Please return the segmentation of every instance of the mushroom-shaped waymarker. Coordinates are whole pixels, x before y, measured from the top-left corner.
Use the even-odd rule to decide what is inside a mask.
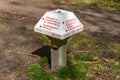
[[[69,37],[79,32],[83,31],[83,25],[74,14],[74,13],[69,11],[58,9],[57,10],[53,10],[45,13],[44,15],[38,22],[35,26],[34,29],[35,32],[41,33],[46,35],[50,38],[51,42],[51,69],[52,71],[56,71],[59,67],[63,67],[66,66],[67,48],[67,41],[68,37]]]

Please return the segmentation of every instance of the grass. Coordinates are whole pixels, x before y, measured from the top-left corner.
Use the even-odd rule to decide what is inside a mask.
[[[79,5],[83,5],[83,4],[88,6],[91,7],[89,6],[99,8],[106,10],[111,10],[120,11],[120,1],[115,0],[117,1],[113,0],[54,0],[56,3],[61,4],[71,5],[75,6]]]
[[[118,44],[114,44],[114,50],[113,48],[114,53],[117,53],[117,56],[120,61],[120,45]]]
[[[102,0],[104,1],[100,1],[92,3],[89,5],[93,6],[107,10],[113,10],[120,11],[120,2],[115,2],[111,0],[112,1],[108,1]]]
[[[76,55],[75,58],[76,60],[85,61],[95,61],[95,58],[94,60],[93,55],[91,55],[88,53],[80,53],[80,55]]]
[[[39,39],[43,42],[45,43],[43,44],[47,44],[51,42],[50,41],[46,35],[38,34],[40,35]]]
[[[114,77],[119,77],[120,68],[117,66],[120,66],[120,61],[119,63],[120,57],[120,45],[117,43],[109,43],[97,41],[92,40],[90,36],[83,32],[79,34],[76,34],[78,35],[71,37],[69,43],[71,43],[67,45],[70,46],[67,48],[69,48],[73,47],[72,48],[72,52],[69,54],[68,55],[68,62],[71,63],[78,63],[80,61],[83,63],[88,64],[86,65],[90,67],[89,68],[88,71],[86,75],[87,79],[88,79],[92,80],[91,79],[95,80],[98,76],[98,74],[104,76],[106,80],[107,79],[111,79],[113,80],[116,78]],[[77,42],[78,47],[74,47],[71,46],[75,43],[73,42]],[[110,76],[112,77],[109,77]]]
[[[62,67],[59,71],[58,69],[57,76],[63,79],[64,80],[69,80],[67,79],[74,80],[85,80],[85,78],[87,71],[87,66],[81,62],[78,62],[80,63],[70,65],[70,66],[63,68]]]
[[[55,74],[49,73],[51,72],[46,72],[41,66],[47,63],[48,63],[48,59],[45,57],[43,57],[39,63],[36,63],[32,65],[28,68],[28,71],[30,76],[30,80],[40,80],[38,79],[47,80],[58,80],[56,79],[61,80],[68,80],[66,79],[75,80],[85,80],[85,77],[88,69],[86,65],[84,63],[80,62],[79,62],[75,64],[72,63],[72,64],[66,67],[59,69]]]
[[[40,65],[48,64],[48,62],[49,62],[47,57],[43,57],[39,63],[40,63]]]
[[[48,63],[48,59],[45,57],[43,57],[40,62],[41,63],[36,63],[32,65],[28,68],[28,72],[30,76],[30,80],[40,80],[38,79],[47,80],[54,80],[53,75],[52,74],[45,71],[41,66]]]
[[[94,41],[87,33],[83,32],[80,33],[75,35],[70,38],[69,37],[68,44],[68,50],[71,49],[71,53],[70,51],[67,57],[68,65],[69,66],[60,69],[55,73],[54,74],[49,71],[46,71],[44,68],[46,65],[50,65],[48,63],[48,58],[44,57],[40,60],[40,62],[31,66],[30,65],[29,72],[30,77],[31,75],[31,80],[40,80],[38,79],[47,80],[95,80],[100,76],[106,80],[119,80],[120,78],[120,44],[116,43],[108,43],[101,41],[103,42],[98,41]],[[47,78],[46,76],[47,74]],[[43,66],[44,64],[44,67]]]

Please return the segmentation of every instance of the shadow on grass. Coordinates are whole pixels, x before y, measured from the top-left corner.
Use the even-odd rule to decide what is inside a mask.
[[[51,64],[51,58],[50,60],[51,56],[51,47],[48,45],[46,45],[38,49],[31,53],[37,55],[41,57],[47,57],[49,61],[49,64],[51,67],[50,62]]]

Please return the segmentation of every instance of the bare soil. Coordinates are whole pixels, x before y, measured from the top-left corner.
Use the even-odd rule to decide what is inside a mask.
[[[116,42],[116,43],[120,43],[120,12],[105,11],[97,9],[87,7],[79,5],[77,6],[63,5],[59,5],[54,3],[53,0],[0,0],[0,80],[27,80],[29,79],[28,75],[24,74],[28,67],[29,66],[35,62],[41,57],[31,53],[35,53],[35,51],[37,55],[39,53],[35,50],[37,50],[45,45],[43,41],[38,38],[39,34],[34,32],[33,29],[34,26],[37,22],[42,16],[45,12],[50,10],[57,9],[57,8],[69,10],[74,12],[84,25],[85,27],[85,32],[86,32],[94,39],[98,41],[103,41],[111,43]]]

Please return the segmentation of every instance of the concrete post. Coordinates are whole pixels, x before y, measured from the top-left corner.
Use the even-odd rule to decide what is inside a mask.
[[[51,71],[55,72],[55,70],[56,72],[58,68],[59,69],[61,67],[63,67],[67,65],[67,39],[62,40],[50,37],[49,37],[51,41]]]

